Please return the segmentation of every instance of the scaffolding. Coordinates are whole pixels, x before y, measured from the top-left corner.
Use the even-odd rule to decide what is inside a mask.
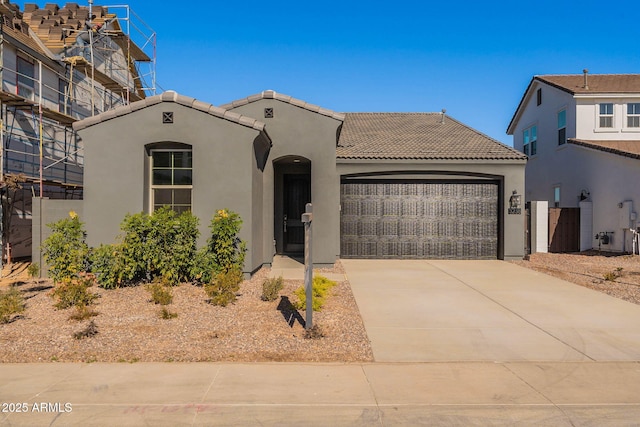
[[[49,3],[42,9],[32,4],[25,4],[24,12],[6,0],[0,0],[0,136],[2,150],[0,162],[0,174],[3,182],[8,174],[24,176],[25,184],[20,194],[14,195],[11,206],[18,202],[21,207],[12,209],[11,215],[17,216],[20,222],[28,223],[29,232],[21,231],[19,240],[10,243],[30,248],[30,200],[32,196],[81,200],[84,163],[82,142],[72,128],[74,122],[153,95],[156,89],[156,33],[126,5],[108,6],[94,6],[91,0],[87,7],[68,2],[64,7]],[[1,192],[3,209],[7,215],[6,205],[10,198],[5,189]],[[3,251],[8,253],[7,230],[3,230]]]

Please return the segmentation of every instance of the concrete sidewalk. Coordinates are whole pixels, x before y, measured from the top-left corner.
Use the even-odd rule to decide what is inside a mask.
[[[372,345],[375,360],[381,362],[540,361],[640,361],[640,306],[531,270],[503,261],[399,260],[342,260]]]
[[[637,425],[640,415],[640,365],[634,362],[496,363],[421,363],[322,364],[268,363],[242,364],[216,363],[57,364],[0,364],[0,425],[5,426],[170,426],[253,425],[360,426],[419,425],[442,426],[448,425],[613,426]],[[27,412],[16,412],[16,407],[16,403]]]

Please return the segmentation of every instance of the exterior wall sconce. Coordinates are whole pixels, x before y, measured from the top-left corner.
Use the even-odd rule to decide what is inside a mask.
[[[590,193],[586,190],[581,190],[581,195],[580,193],[579,199],[580,201],[584,201],[588,199],[590,195]]]
[[[521,195],[517,194],[517,190],[513,190],[511,195],[509,199],[509,205],[508,214],[515,214],[520,215],[521,213]]]

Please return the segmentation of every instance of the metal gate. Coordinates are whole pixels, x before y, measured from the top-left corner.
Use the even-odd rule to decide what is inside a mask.
[[[496,259],[498,248],[498,184],[492,181],[456,182],[370,181],[350,181],[341,183],[341,258],[421,258],[444,259]]]

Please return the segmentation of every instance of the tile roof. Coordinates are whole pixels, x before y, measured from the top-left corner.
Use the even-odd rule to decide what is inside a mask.
[[[448,116],[444,116],[440,113],[346,113],[336,152],[338,159],[389,159],[472,160],[526,160],[526,156],[518,151],[471,128]]]
[[[73,128],[77,131],[114,118],[126,115],[138,110],[157,104],[164,102],[174,102],[181,105],[198,110],[207,114],[264,132],[266,135],[265,124],[255,119],[230,111],[212,105],[186,96],[180,95],[173,91],[167,91],[159,95],[155,95],[136,102],[107,111],[95,116],[89,117],[73,123]]]
[[[640,140],[618,140],[614,141],[592,140],[584,140],[569,138],[568,143],[606,152],[622,156],[636,159],[640,159]]]
[[[585,88],[584,81],[584,74],[577,74],[573,75],[545,75],[535,76],[534,79],[551,85],[572,94],[616,93],[640,93],[640,74],[587,74],[587,88]]]
[[[335,112],[301,100],[294,98],[290,96],[278,93],[272,90],[265,90],[263,92],[222,105],[221,108],[229,110],[238,107],[263,99],[273,99],[288,103],[301,108],[329,117],[342,121],[344,120],[344,114]]]

